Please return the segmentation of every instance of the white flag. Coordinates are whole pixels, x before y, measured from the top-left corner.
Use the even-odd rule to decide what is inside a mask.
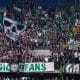
[[[6,17],[5,16],[3,21],[4,29],[6,36],[13,40],[14,41],[18,40],[18,38],[22,32],[26,29],[26,26],[24,24],[20,24],[16,21],[8,18]]]

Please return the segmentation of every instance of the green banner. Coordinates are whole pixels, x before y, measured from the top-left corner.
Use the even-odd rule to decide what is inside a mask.
[[[42,63],[38,62],[40,63],[22,63],[18,64],[14,63],[13,64],[5,63],[0,63],[0,72],[50,72],[54,71],[54,63],[53,62],[47,63]]]
[[[0,63],[0,72],[10,72],[10,64],[8,63]]]

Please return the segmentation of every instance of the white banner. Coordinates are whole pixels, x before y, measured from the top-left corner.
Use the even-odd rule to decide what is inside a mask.
[[[24,72],[49,72],[52,71],[50,72],[54,71],[54,63],[52,62],[48,63],[25,63],[24,66]]]
[[[68,73],[80,73],[80,69],[79,64],[69,64],[65,66],[65,71]]]

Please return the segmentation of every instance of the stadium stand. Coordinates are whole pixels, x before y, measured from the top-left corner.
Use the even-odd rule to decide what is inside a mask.
[[[18,2],[13,4],[13,5],[4,8],[0,8],[0,63],[11,63],[9,64],[15,63],[19,64],[20,63],[30,63],[45,62],[43,63],[54,62],[55,64],[55,69],[59,69],[63,64],[79,64],[80,62],[80,7],[77,8],[76,6],[65,7],[53,9],[45,8],[41,6],[31,8],[29,7],[33,7],[29,4],[29,6],[25,6],[25,2],[21,2],[24,4],[22,6],[22,4],[18,6],[16,5],[20,2],[18,0]],[[49,76],[48,78],[44,77],[45,78],[40,79],[40,77],[28,77],[25,79],[18,78],[12,79],[14,78],[8,79],[0,79],[0,80],[76,80],[74,77],[73,79],[71,78],[65,77],[65,79],[62,78],[64,77],[53,77]]]

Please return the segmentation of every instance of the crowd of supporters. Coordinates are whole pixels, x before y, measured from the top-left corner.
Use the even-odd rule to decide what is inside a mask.
[[[16,19],[18,22],[18,19],[21,23],[25,23],[27,27],[25,31],[20,35],[18,40],[15,42],[8,38],[4,32],[5,31],[0,32],[0,49],[1,47],[0,56],[0,62],[10,62],[8,61],[15,62],[35,62],[40,61],[44,62],[45,61],[44,59],[45,57],[49,59],[46,60],[57,62],[64,63],[76,63],[80,62],[80,44],[79,46],[80,38],[80,13],[78,9],[73,7],[69,8],[57,9],[45,9],[40,6],[38,8],[28,9],[24,11],[19,15],[19,14],[15,12],[15,14],[14,14],[8,10],[6,10],[7,12],[7,16],[10,18]],[[34,56],[32,52],[30,55],[29,51],[31,50],[33,51],[38,49],[39,50],[50,50],[51,52],[51,56]],[[10,59],[12,60],[9,60]]]
[[[70,77],[72,76],[68,76],[62,77],[64,76],[57,76],[59,75],[55,76],[51,76],[51,75],[46,76],[42,74],[40,74],[38,75],[25,77],[17,77],[19,78],[13,77],[0,77],[0,80],[75,80],[80,79],[80,77],[78,76],[75,77],[75,76]]]
[[[7,15],[10,18],[12,18],[20,22],[21,23],[25,23],[27,28],[26,29],[19,37],[20,38],[16,41],[15,42],[8,38],[4,32],[4,30],[1,30],[0,35],[0,62],[3,63],[7,63],[5,62],[12,63],[27,62],[25,63],[34,62],[55,62],[55,68],[59,68],[61,64],[68,63],[80,63],[80,44],[79,46],[80,40],[80,11],[79,9],[74,7],[74,6],[70,8],[65,8],[57,9],[59,8],[54,9],[50,9],[42,8],[40,5],[38,8],[28,9],[22,9],[24,10],[20,13],[17,13],[10,10],[10,8],[8,11],[8,8],[6,9]],[[50,50],[51,54],[46,56],[44,55],[34,56],[33,51],[36,50]],[[41,80],[36,78],[31,78],[33,79],[28,79],[31,80]],[[43,79],[46,80],[54,80],[49,78],[50,79]],[[59,79],[58,80],[63,80],[61,79],[63,78]],[[21,80],[19,79],[15,79],[16,80]],[[11,79],[11,80],[15,80],[13,79]],[[56,80],[58,79],[54,79]],[[67,80],[66,78],[65,80]],[[71,80],[70,78],[69,80]]]
[[[6,77],[0,77],[0,80],[77,80],[77,78],[80,79],[80,77],[74,77],[68,76],[64,77],[56,76],[37,76],[33,77],[35,76],[29,76],[31,77],[26,77],[16,78],[10,77],[12,78]],[[41,74],[40,73],[40,75],[41,75]]]

